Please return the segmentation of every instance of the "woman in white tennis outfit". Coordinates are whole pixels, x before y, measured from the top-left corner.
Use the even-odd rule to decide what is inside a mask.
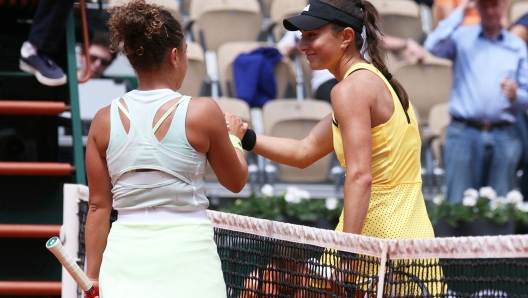
[[[90,205],[86,227],[87,275],[100,289],[102,298],[130,297],[202,297],[207,298],[226,297],[226,289],[214,240],[213,226],[206,216],[208,201],[205,195],[203,178],[206,162],[210,163],[222,185],[233,192],[239,192],[247,181],[247,167],[240,143],[245,127],[239,119],[229,114],[224,115],[214,100],[206,98],[191,99],[176,92],[180,87],[187,69],[186,43],[181,25],[162,6],[146,4],[144,0],[135,0],[123,6],[116,6],[110,10],[111,17],[108,23],[114,49],[121,44],[125,54],[138,75],[139,84],[138,88],[113,101],[111,105],[100,110],[93,119],[88,139],[86,155]],[[118,220],[109,228],[109,218],[112,207],[118,210]]]

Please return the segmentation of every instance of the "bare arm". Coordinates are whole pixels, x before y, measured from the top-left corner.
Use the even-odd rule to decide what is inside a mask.
[[[242,190],[246,183],[248,175],[247,164],[243,153],[234,148],[229,138],[229,134],[224,115],[217,103],[213,99],[207,98],[194,98],[191,102],[187,114],[187,137],[191,145],[197,150],[207,154],[207,158],[221,185],[233,192],[238,192]],[[230,123],[231,129],[239,138],[243,131],[241,121],[234,121]]]
[[[344,187],[344,226],[343,231],[348,233],[361,234],[368,210],[370,201],[372,180],[371,171],[372,147],[371,122],[371,103],[376,94],[369,81],[357,73],[353,73],[346,79],[335,87],[331,93],[335,116],[340,126],[346,163],[346,175]],[[351,105],[351,94],[355,96]]]
[[[105,108],[98,112],[94,118],[89,133],[86,154],[86,166],[89,190],[89,208],[87,218],[85,236],[87,258],[89,261],[87,265],[87,276],[93,281],[97,282],[99,277],[99,271],[102,260],[102,255],[106,247],[107,239],[110,228],[109,223],[110,215],[112,208],[111,181],[109,175],[106,162],[106,149],[108,145],[109,131],[109,108]]]
[[[257,143],[252,151],[273,161],[283,164],[300,168],[305,168],[333,151],[332,128],[331,115],[329,114],[314,127],[306,138],[300,140],[272,137],[264,135],[257,135]]]
[[[411,39],[405,39],[389,35],[383,35],[380,45],[383,50],[394,51],[405,51],[405,61],[410,62],[422,61],[425,55],[425,51],[423,47],[415,41]]]

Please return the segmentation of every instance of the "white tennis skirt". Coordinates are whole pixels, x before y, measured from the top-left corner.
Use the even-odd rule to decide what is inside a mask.
[[[99,278],[101,298],[146,298],[150,297],[161,298],[191,297],[204,298],[226,298],[226,288],[216,247],[212,223],[208,220],[199,220],[193,219],[167,223],[155,223],[117,222],[113,223],[103,257]]]

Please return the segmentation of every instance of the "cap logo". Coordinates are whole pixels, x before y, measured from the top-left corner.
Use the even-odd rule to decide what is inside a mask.
[[[304,11],[309,11],[310,5],[309,3],[303,10]]]

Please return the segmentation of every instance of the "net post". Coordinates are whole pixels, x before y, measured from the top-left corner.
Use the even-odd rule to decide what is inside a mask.
[[[381,243],[382,253],[380,263],[379,276],[377,290],[378,288],[377,294],[377,298],[383,298],[383,297],[385,278],[386,263],[388,258],[388,244],[386,240],[382,240]]]

